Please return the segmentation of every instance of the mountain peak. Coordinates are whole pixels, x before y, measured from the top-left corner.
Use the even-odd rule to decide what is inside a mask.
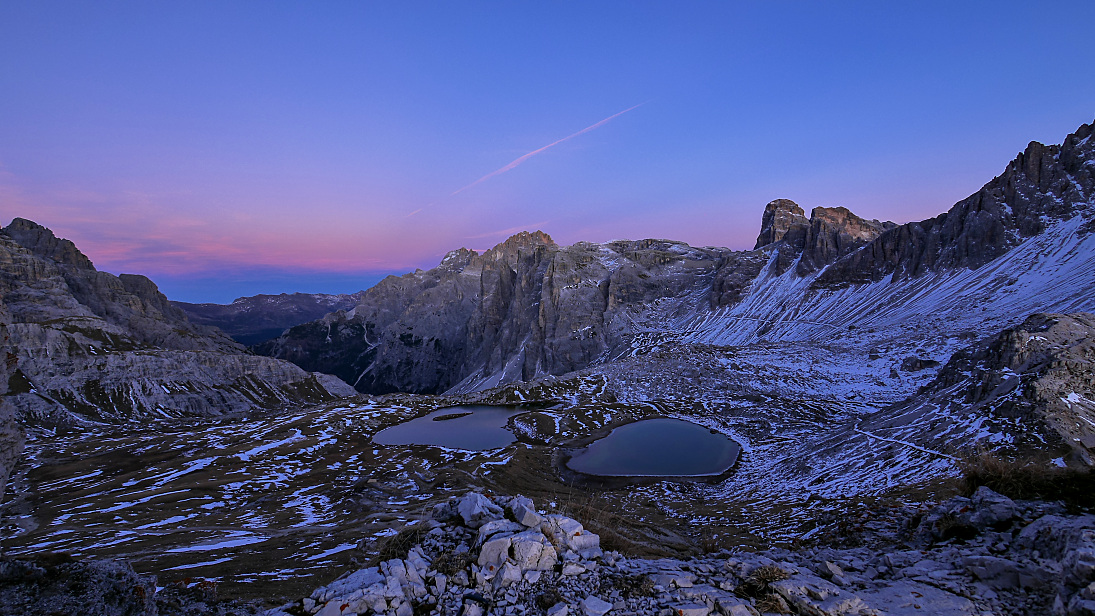
[[[16,242],[33,253],[50,259],[56,262],[84,269],[94,269],[92,262],[70,240],[59,238],[48,228],[27,219],[17,217],[2,231]]]
[[[539,246],[556,247],[556,244],[549,235],[538,230],[533,232],[523,231],[511,236],[484,253],[483,257],[487,259],[496,260],[504,259],[509,262],[513,262],[520,251],[534,249]]]
[[[809,223],[804,211],[797,203],[788,199],[776,199],[766,205],[762,218],[761,230],[754,249],[756,249],[785,240],[791,244],[799,243],[805,236]]]

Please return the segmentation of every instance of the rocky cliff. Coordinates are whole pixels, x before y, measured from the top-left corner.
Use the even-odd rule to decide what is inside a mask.
[[[756,247],[750,251],[695,247],[665,239],[557,246],[544,234],[521,233],[480,256],[466,249],[451,252],[436,269],[388,278],[364,294],[355,308],[288,330],[283,336],[257,347],[258,352],[293,361],[306,369],[334,373],[363,392],[460,392],[567,372],[651,350],[667,339],[723,345],[781,341],[836,341],[835,333],[861,328],[887,338],[884,344],[917,346],[916,337],[929,337],[937,341],[967,334],[970,328],[1004,328],[1030,312],[1095,310],[1095,246],[1089,238],[1095,226],[1095,143],[1086,124],[1059,146],[1029,145],[1001,175],[939,217],[903,225],[864,219],[841,207],[814,207],[809,218],[795,202],[778,198],[765,208]]]
[[[274,295],[259,295],[239,298],[227,305],[208,303],[196,304],[177,301],[170,302],[184,312],[191,323],[216,327],[241,344],[254,345],[276,337],[290,327],[318,319],[329,313],[339,310],[350,310],[360,299],[364,292],[350,294],[316,294],[298,293]]]
[[[118,276],[96,270],[90,260],[69,241],[55,237],[51,230],[19,217],[0,232],[0,305],[6,312],[7,369],[5,403],[13,406],[27,423],[71,424],[90,419],[107,421],[152,416],[217,415],[290,402],[327,400],[350,390],[331,376],[308,374],[292,364],[253,355],[215,328],[191,324],[181,310],[171,304],[146,277],[126,274]]]

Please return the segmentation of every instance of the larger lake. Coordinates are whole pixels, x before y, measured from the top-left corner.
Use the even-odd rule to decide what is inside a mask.
[[[584,450],[572,456],[566,465],[572,470],[589,475],[624,477],[660,476],[665,477],[692,477],[721,475],[733,466],[740,452],[740,445],[724,435],[687,421],[669,418],[656,418],[633,422],[614,429],[609,435],[592,443]]]
[[[419,418],[381,430],[373,438],[373,442],[384,445],[426,445],[473,451],[494,449],[506,446],[516,440],[514,434],[506,429],[509,418],[524,411],[511,407],[469,405],[443,408]]]

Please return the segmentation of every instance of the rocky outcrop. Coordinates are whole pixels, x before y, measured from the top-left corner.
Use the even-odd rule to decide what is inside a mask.
[[[47,229],[24,219],[18,219],[0,232],[0,307],[4,312],[6,367],[4,408],[14,408],[25,422],[69,425],[90,419],[111,421],[153,416],[218,415],[295,402],[316,402],[351,393],[351,389],[330,376],[310,374],[289,363],[252,355],[215,328],[191,324],[181,310],[171,304],[148,278],[136,275],[115,276],[100,271],[68,240],[57,238]],[[18,442],[14,435],[4,442]]]
[[[860,218],[844,207],[825,208],[821,207],[814,208],[809,219],[805,217],[804,212],[799,205],[789,199],[777,199],[767,205],[762,216],[761,229],[754,250],[772,246],[779,252],[775,270],[781,274],[793,263],[797,261],[796,271],[802,277],[817,271],[875,239],[885,230],[896,227],[895,223]]]
[[[528,499],[470,493],[435,508],[433,519],[403,531],[404,551],[376,566],[347,573],[303,599],[266,612],[266,616],[306,613],[327,616],[430,613],[471,615],[521,613],[534,610],[557,616],[621,614],[710,616],[752,616],[770,612],[832,616],[1028,614],[1035,613],[1088,614],[1095,605],[1095,582],[1091,581],[1095,516],[1065,516],[1057,505],[1035,502],[1015,502],[982,486],[971,498],[956,497],[924,510],[909,506],[857,521],[880,531],[856,540],[870,544],[851,548],[827,546],[747,552],[725,552],[683,560],[630,558],[599,548],[599,538],[565,515],[536,515],[520,520],[515,511],[534,508]]]
[[[259,295],[239,298],[227,305],[207,303],[197,304],[176,301],[170,302],[185,313],[191,323],[219,328],[241,344],[254,345],[276,337],[290,327],[319,319],[327,314],[340,310],[351,310],[361,298],[363,291],[352,294],[314,294],[298,293],[274,295]]]
[[[1016,422],[1023,427],[1014,445],[1023,455],[1033,451],[1051,451],[1085,465],[1095,465],[1095,315],[1088,313],[1069,314],[1034,314],[1019,325],[954,354],[935,379],[904,405],[936,405],[959,408],[970,414],[983,414],[999,422]]]

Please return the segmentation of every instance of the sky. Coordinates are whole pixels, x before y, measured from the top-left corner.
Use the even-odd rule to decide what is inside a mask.
[[[1095,2],[623,2],[76,2],[0,0],[0,224],[27,217],[72,240],[104,272],[147,274],[172,300],[222,302],[257,293],[358,291],[386,275],[433,267],[454,248],[487,249],[519,230],[545,230],[560,244],[654,237],[739,249],[752,249],[766,202],[790,198],[805,208],[842,205],[867,218],[904,222],[936,216],[998,174],[1028,142],[1059,143],[1080,125],[1095,120],[1095,42],[1086,26],[1095,22]]]

